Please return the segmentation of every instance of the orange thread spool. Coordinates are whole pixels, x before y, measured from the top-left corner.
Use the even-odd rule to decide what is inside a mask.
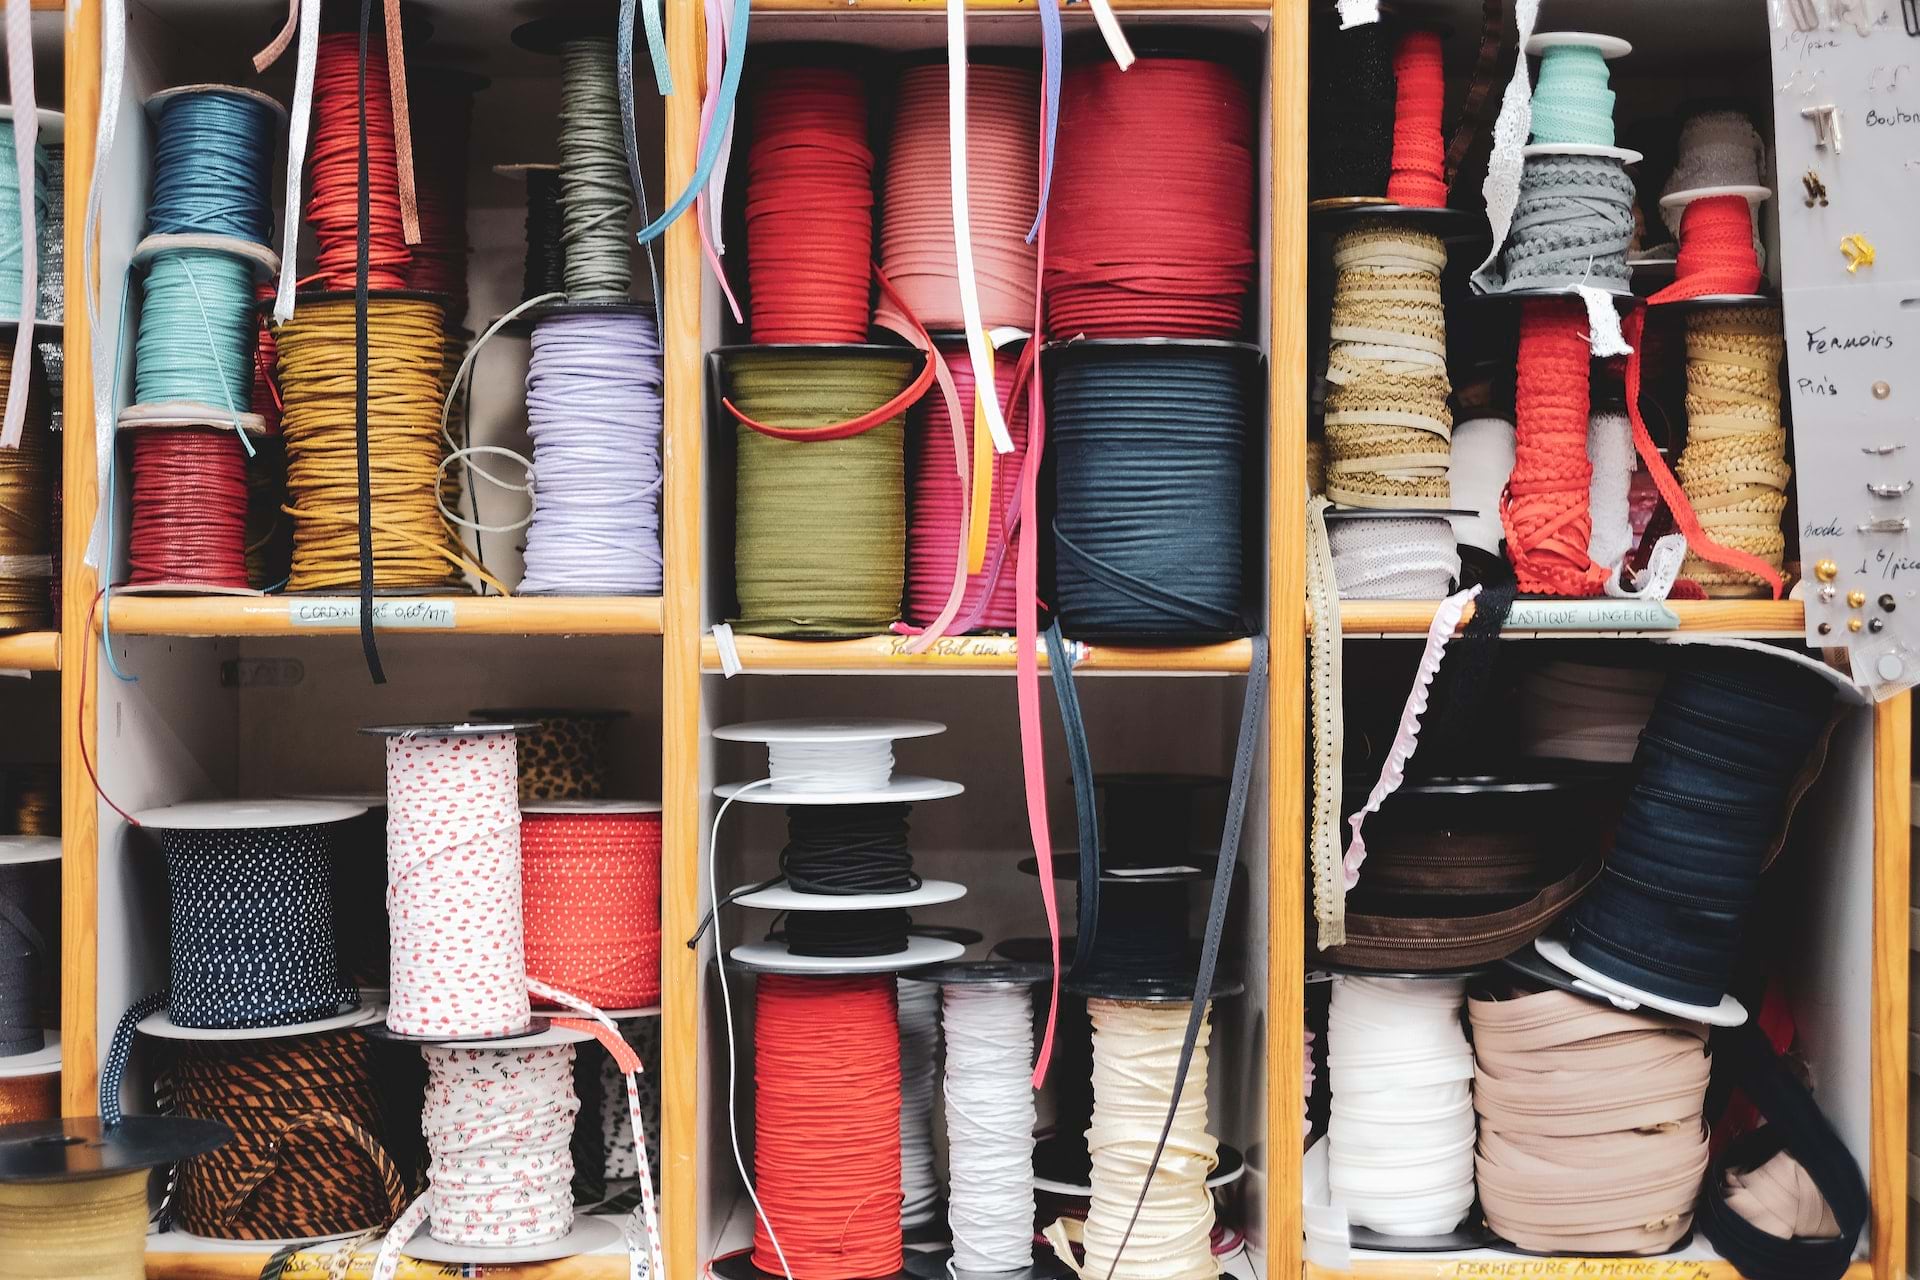
[[[585,812],[523,812],[521,834],[525,955],[527,975],[607,1010],[653,1006],[660,998],[660,817],[659,813]]]
[[[1439,207],[1446,204],[1445,149],[1441,129],[1444,100],[1443,58],[1440,36],[1431,30],[1411,30],[1403,34],[1395,52],[1396,104],[1390,177],[1387,188],[1388,199],[1406,206]]]

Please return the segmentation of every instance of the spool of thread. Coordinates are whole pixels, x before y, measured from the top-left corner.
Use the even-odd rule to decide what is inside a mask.
[[[613,38],[606,36],[578,36],[562,41],[562,105],[560,115],[560,183],[566,291],[570,301],[625,300],[632,283],[630,228],[634,212],[634,195],[627,172]]]
[[[388,1028],[400,1034],[466,1037],[511,1035],[527,1027],[531,1014],[527,990],[522,907],[522,865],[514,731],[434,732],[429,728],[386,736],[388,895],[391,942]],[[441,889],[455,876],[464,891],[456,900]]]
[[[34,864],[0,865],[0,1060],[40,1051],[44,1045],[41,1010],[43,1004],[42,967],[48,957],[48,942],[30,914]]]
[[[1417,1237],[1447,1233],[1459,1225],[1474,1201],[1474,1112],[1470,1088],[1475,1058],[1462,1030],[1460,1012],[1465,993],[1464,980],[1341,977],[1335,982],[1328,1019],[1327,1058],[1332,1100],[1328,1131],[1329,1178],[1334,1201],[1345,1207],[1349,1221],[1388,1236]]]
[[[1754,238],[1752,207],[1744,195],[1705,196],[1687,202],[1680,216],[1681,228],[1674,283],[1656,294],[1652,301],[1708,294],[1752,294],[1759,290],[1763,279]]]
[[[1584,310],[1577,299],[1530,300],[1523,305],[1516,391],[1516,455],[1501,512],[1509,554],[1521,592],[1580,597],[1600,594],[1608,572],[1588,555],[1592,524],[1589,506],[1592,468],[1586,453],[1589,412],[1590,351]]]
[[[59,1072],[54,1071],[45,1074],[0,1078],[0,1126],[59,1118]]]
[[[213,1029],[275,1027],[332,1016],[357,997],[341,980],[331,897],[331,868],[342,821],[354,815],[348,806],[280,806],[242,802],[210,802],[136,814],[165,854],[170,903],[170,1018],[179,1027]]]
[[[1175,978],[1191,973],[1186,892],[1163,884],[1144,884],[1119,880],[1100,883],[1095,928],[1084,925],[1074,964],[1074,975],[1084,985],[1109,986],[1113,984]]]
[[[906,617],[917,625],[930,625],[941,613],[950,594],[960,535],[961,481],[945,396],[929,394],[909,413],[907,443],[909,518],[907,530]],[[981,573],[969,575],[963,600],[947,634],[964,634],[973,630],[1010,631],[1015,628],[1015,571],[1021,522],[1017,512],[1019,479],[1026,460],[1027,398],[1016,391],[1016,354],[1006,349],[994,358],[994,392],[1010,409],[1005,418],[1016,447],[1012,453],[994,455],[986,562]],[[960,404],[973,407],[977,392],[972,363],[963,341],[943,340],[939,346],[952,374]]]
[[[1330,329],[1325,427],[1328,449],[1326,496],[1340,504],[1376,508],[1443,507],[1447,501],[1452,415],[1447,403],[1450,388],[1446,366],[1446,327],[1440,285],[1447,254],[1439,238],[1403,223],[1375,222],[1340,234],[1333,256],[1338,273]]]
[[[25,426],[18,448],[0,450],[0,632],[48,628],[52,622],[48,584],[53,566],[52,496],[60,473],[58,443],[50,432],[44,379],[37,368],[29,372]],[[11,385],[12,349],[0,349],[0,385]],[[0,209],[6,206],[4,194],[0,196]]]
[[[1763,174],[1767,172],[1765,143],[1746,114],[1732,109],[1699,112],[1682,123],[1678,138],[1676,163],[1661,191],[1663,195],[1679,191],[1728,186],[1764,186]],[[1671,235],[1680,236],[1683,207],[1662,207],[1662,216]]]
[[[0,1182],[0,1254],[18,1274],[65,1280],[144,1280],[146,1273],[146,1236],[148,1221],[148,1169],[58,1181]]]
[[[603,1009],[638,1008],[656,1004],[660,997],[660,813],[631,811],[638,806],[610,802],[596,807],[530,809],[521,818],[522,899],[527,976],[561,989]]]
[[[1317,32],[1311,64],[1312,118],[1317,123],[1309,142],[1312,196],[1316,199],[1386,196],[1392,167],[1397,95],[1394,59],[1387,24],[1375,22]]]
[[[1162,1157],[1149,1183],[1148,1172],[1160,1131],[1169,1114],[1178,1059],[1190,1012],[1186,1003],[1149,1004],[1092,998],[1094,1115],[1089,1134],[1092,1196],[1084,1227],[1085,1273],[1130,1280],[1169,1275],[1200,1276],[1214,1274],[1217,1265],[1209,1248],[1215,1212],[1205,1181],[1218,1163],[1218,1141],[1208,1132],[1207,1101],[1209,1022],[1203,1018]],[[1061,1261],[1071,1264],[1075,1257],[1058,1222],[1045,1233]]]
[[[373,578],[378,590],[445,587],[462,561],[436,505],[437,473],[445,451],[438,430],[444,335],[443,313],[436,304],[411,298],[375,296],[368,302],[369,451],[373,517]],[[288,463],[286,512],[294,519],[290,590],[300,592],[359,586],[357,454],[355,419],[355,303],[351,297],[322,296],[303,300],[293,318],[277,330],[277,358]]]
[[[0,321],[19,320],[24,272],[24,237],[20,213],[20,190],[17,155],[10,112],[0,131]],[[32,194],[36,226],[47,222],[49,181],[44,146],[36,142],[33,165],[34,187]],[[39,259],[36,243],[36,271],[45,274],[46,264]]]
[[[250,498],[248,459],[234,428],[214,426],[145,427],[133,433],[131,519],[128,541],[129,585],[139,586],[195,587],[246,590],[252,585],[248,565]]]
[[[1033,1006],[1028,987],[1018,983],[992,983],[943,985],[942,1027],[946,1046],[944,1088],[950,1190],[948,1213],[955,1271],[968,1275],[1025,1270],[1033,1260],[1032,1227],[1035,1209],[1033,1178],[1035,1105],[1030,1077],[1033,1057]]]
[[[411,126],[415,136],[430,143],[415,151],[415,186],[421,241],[410,248],[407,288],[448,295],[449,334],[468,311],[468,260],[471,252],[467,233],[468,181],[474,95],[488,84],[485,79],[451,67],[409,68]]]
[[[1517,733],[1521,754],[1531,758],[1560,759],[1617,765],[1631,762],[1664,680],[1661,670],[1553,661],[1530,668],[1522,678]]]
[[[254,262],[238,254],[212,249],[184,248],[156,252],[147,262],[136,345],[135,400],[142,405],[185,403],[233,415],[246,411],[252,403],[257,326],[254,309]]]
[[[871,312],[869,301],[873,229],[873,155],[867,144],[868,105],[864,85],[855,71],[835,67],[788,65],[769,68],[758,77],[751,101],[745,212],[750,290],[749,330],[754,343],[862,342],[867,337]]]
[[[1547,47],[1542,53],[1531,105],[1531,142],[1535,144],[1570,144],[1588,146],[1610,146],[1614,145],[1614,100],[1606,61],[1599,49],[1591,45],[1558,44]]]
[[[1126,72],[1105,57],[1071,65],[1062,80],[1059,130],[1076,141],[1057,155],[1051,185],[1045,291],[1048,332],[1061,337],[1119,338],[1138,337],[1237,338],[1245,331],[1256,260],[1254,229],[1255,139],[1253,96],[1233,67],[1200,56],[1141,56]]]
[[[1157,868],[1207,861],[1217,856],[1218,831],[1223,813],[1222,801],[1229,779],[1215,775],[1168,773],[1100,773],[1093,778],[1101,808],[1099,864],[1102,870]]]
[[[1457,544],[1478,549],[1496,557],[1501,554],[1502,529],[1499,517],[1501,499],[1516,460],[1515,426],[1507,417],[1474,417],[1453,426],[1448,473],[1449,506],[1477,514],[1449,517]]]
[[[900,1132],[902,1179],[901,1225],[904,1232],[934,1223],[942,1200],[934,1148],[933,1115],[941,1036],[940,1020],[941,990],[930,984],[901,977],[898,981],[897,1001],[900,1037],[901,1099]]]
[[[1410,514],[1404,517],[1328,520],[1329,542],[1339,594],[1346,599],[1438,600],[1448,596],[1461,576],[1461,562],[1452,525],[1446,516]]]
[[[57,765],[29,765],[16,768],[10,808],[11,829],[14,834],[33,836],[56,836],[60,835],[59,770]]]
[[[255,91],[224,86],[196,86],[158,94],[155,108],[152,194],[147,213],[147,233],[233,237],[263,246],[270,245],[273,228],[271,191],[276,136],[286,117],[275,101]]]
[[[1412,29],[1402,32],[1393,59],[1396,94],[1391,172],[1385,192],[1390,200],[1407,206],[1442,207],[1447,203],[1446,148],[1441,131],[1445,95],[1443,50],[1439,33],[1428,29]]]
[[[527,412],[536,484],[524,555],[523,594],[592,595],[658,595],[661,590],[660,516],[663,373],[655,317],[638,309],[606,314],[563,313],[544,316],[535,323],[527,382]]]
[[[1566,290],[1589,285],[1623,295],[1630,291],[1626,256],[1635,232],[1634,206],[1635,190],[1621,160],[1611,156],[1551,155],[1528,157],[1521,175],[1521,187],[1503,257],[1504,289],[1539,288]]]
[[[546,294],[566,292],[564,218],[562,210],[559,167],[551,165],[528,165],[522,167],[526,184],[525,242],[526,246],[522,291],[523,301]]]
[[[46,178],[46,209],[44,218],[36,219],[38,250],[36,279],[38,288],[37,318],[63,323],[65,298],[64,253],[65,210],[64,205],[64,145],[43,143]],[[62,341],[57,339],[37,340],[36,344],[50,380],[58,388],[62,364]]]
[[[1244,467],[1258,421],[1247,349],[1207,344],[1124,344],[1062,347],[1049,378],[1049,423],[1056,450],[1056,611],[1066,632],[1075,637],[1231,633],[1241,628]]]
[[[566,1044],[514,1049],[477,1048],[446,1045],[422,1046],[429,1075],[421,1121],[431,1155],[425,1196],[428,1228],[433,1238],[447,1244],[493,1247],[536,1244],[562,1238],[574,1227],[573,1164],[569,1144],[580,1101],[573,1087],[574,1045]]]
[[[314,81],[312,143],[309,159],[306,218],[318,245],[315,261],[319,287],[330,290],[354,289],[358,262],[359,141],[362,105],[358,34],[353,32],[333,32],[320,36]],[[364,68],[364,105],[368,171],[369,287],[378,291],[405,288],[411,255],[404,236],[388,62],[382,42],[372,40],[367,47]]]
[[[1787,433],[1781,418],[1780,364],[1784,353],[1780,310],[1770,305],[1702,309],[1686,316],[1688,436],[1674,470],[1703,527],[1715,542],[1756,555],[1778,570],[1784,561],[1785,539],[1781,524],[1792,469],[1786,458]],[[1690,552],[1681,573],[1701,585],[1710,596],[1761,597],[1770,593],[1759,575],[1711,563]]]
[[[626,716],[624,711],[545,708],[483,708],[470,713],[476,720],[526,725],[517,731],[518,787],[520,804],[602,799],[611,763],[609,753],[613,722]]]
[[[797,1280],[891,1275],[902,1267],[900,1112],[900,1053],[895,980],[892,976],[798,977],[764,974],[758,980],[755,1027],[756,1103],[755,1183],[761,1214],[756,1220],[752,1260],[763,1272],[791,1274]],[[835,1100],[829,1113],[819,1105],[828,1096]]]
[[[381,1228],[406,1206],[405,1178],[382,1144],[383,1123],[376,1097],[370,1044],[360,1032],[341,1031],[277,1040],[186,1042],[170,1073],[172,1114],[220,1122],[233,1131],[235,1140],[180,1164],[175,1189],[182,1226],[192,1234],[215,1239],[266,1240],[320,1238]]]
[[[1467,1003],[1474,1034],[1474,1106],[1481,1120],[1476,1163],[1481,1207],[1492,1230],[1522,1249],[1551,1254],[1649,1254],[1667,1251],[1687,1235],[1708,1156],[1702,1113],[1709,1070],[1704,1026],[1643,1011],[1623,1011],[1569,992],[1545,991],[1501,999],[1477,996]]]
[[[736,423],[735,587],[741,613],[734,629],[744,634],[790,636],[864,635],[886,630],[899,616],[905,563],[904,422],[904,413],[846,438],[800,441],[774,438]],[[852,349],[776,347],[738,350],[725,357],[721,373],[730,400],[748,417],[794,429],[841,422],[882,407],[912,383],[917,361],[913,352],[876,347]]]
[[[901,333],[911,332],[913,319],[934,330],[965,328],[954,239],[948,112],[948,69],[932,63],[907,69],[899,77],[887,155],[880,218],[880,263],[912,319],[884,297],[875,314],[875,324]],[[975,63],[967,69],[967,176],[968,220],[982,324],[989,327],[1032,327],[1037,248],[1026,240],[1039,199],[1039,78],[1032,68]],[[961,404],[973,403],[963,390]]]

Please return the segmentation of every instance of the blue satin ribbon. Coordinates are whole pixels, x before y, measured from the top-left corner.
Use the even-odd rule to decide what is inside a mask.
[[[699,156],[695,172],[687,186],[660,216],[637,233],[637,243],[644,245],[656,239],[692,205],[705,185],[724,142],[735,104],[745,56],[751,0],[735,0],[733,30],[713,118]]]
[[[1043,95],[1044,129],[1042,183],[1036,218],[1026,238],[1028,244],[1036,241],[1048,207],[1053,170],[1059,110],[1062,56],[1062,24],[1058,0],[1041,0],[1039,9],[1043,33]]]

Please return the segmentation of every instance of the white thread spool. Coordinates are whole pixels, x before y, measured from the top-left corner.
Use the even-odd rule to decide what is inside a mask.
[[[1509,419],[1487,415],[1456,424],[1453,430],[1449,475],[1450,505],[1476,514],[1450,517],[1458,545],[1473,547],[1495,557],[1499,556],[1503,533],[1500,515],[1501,497],[1515,463],[1515,427]]]
[[[384,727],[364,731],[386,737],[388,822],[388,903],[391,935],[388,1028],[397,1034],[451,1039],[501,1037],[525,1030],[531,1018],[524,959],[516,725],[491,724]]]
[[[955,1271],[965,1274],[1016,1272],[1028,1268],[1033,1261],[1032,1226],[1035,1209],[1033,1160],[1036,1108],[1030,1077],[1033,1058],[1032,998],[1026,983],[950,984],[943,989],[946,1054],[945,1099],[949,1152],[949,1215]]]
[[[1344,1206],[1351,1222],[1391,1237],[1436,1236],[1456,1228],[1473,1202],[1475,1120],[1471,1096],[1473,1057],[1460,1022],[1466,987],[1461,979],[1400,979],[1343,976],[1336,978],[1328,1019],[1328,1066],[1332,1095],[1328,1137],[1329,1179],[1334,1201]]]

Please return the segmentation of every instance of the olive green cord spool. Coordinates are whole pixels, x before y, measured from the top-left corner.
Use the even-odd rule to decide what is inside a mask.
[[[903,413],[857,435],[835,440],[789,441],[770,437],[736,422],[737,462],[735,573],[740,615],[733,627],[741,633],[781,637],[824,637],[874,634],[886,629],[900,617],[904,578],[905,502]],[[783,428],[823,427],[856,418],[886,403],[912,383],[923,357],[917,352],[762,348],[733,352],[725,362],[726,393],[743,415]]]

